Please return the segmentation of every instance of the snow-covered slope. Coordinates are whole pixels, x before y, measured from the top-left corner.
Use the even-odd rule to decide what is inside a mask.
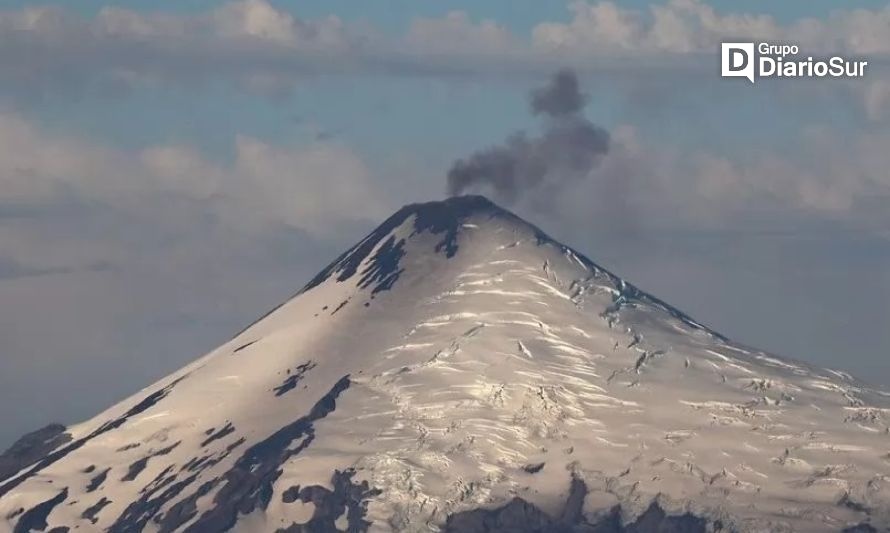
[[[479,196],[405,207],[316,277],[297,295],[206,356],[86,422],[35,440],[52,442],[0,483],[0,530],[109,531],[468,531],[783,531],[885,530],[890,520],[890,394],[868,388],[842,372],[809,367],[731,342],[657,299],[642,292]]]

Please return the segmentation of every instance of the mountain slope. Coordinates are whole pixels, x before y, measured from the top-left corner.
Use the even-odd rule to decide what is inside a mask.
[[[14,530],[149,531],[542,531],[785,531],[883,530],[890,524],[890,394],[868,388],[844,373],[807,366],[733,343],[556,242],[522,220],[477,196],[405,207],[314,278],[301,292],[206,356],[86,422],[69,428],[15,474],[0,482],[0,526]]]

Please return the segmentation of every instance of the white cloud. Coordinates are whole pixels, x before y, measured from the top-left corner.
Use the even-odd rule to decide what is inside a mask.
[[[606,47],[611,50],[631,50],[637,48],[643,29],[638,13],[623,9],[610,2],[604,2],[592,5],[581,2],[574,2],[570,7],[573,14],[572,20],[567,23],[544,22],[537,25],[533,30],[532,36],[535,47],[548,51],[564,51],[597,50],[601,47]]]
[[[344,222],[374,220],[385,214],[387,208],[363,161],[346,146],[333,142],[317,142],[302,146],[279,146],[248,137],[236,138],[233,164],[224,165],[211,161],[192,148],[178,145],[157,146],[131,152],[113,149],[96,143],[44,133],[28,121],[16,115],[0,114],[0,203],[21,205],[49,205],[72,196],[122,209],[148,213],[167,197],[200,203],[231,225],[284,224],[317,235],[328,235]]]
[[[296,42],[301,29],[296,19],[288,13],[280,11],[264,0],[246,0],[242,2],[227,4],[215,12],[213,17],[217,31],[224,37],[248,37],[262,39],[283,44],[292,44]]]
[[[238,137],[236,144],[236,159],[233,168],[229,170],[230,189],[233,200],[245,199],[238,212],[252,211],[276,213],[284,223],[321,235],[335,231],[337,223],[346,220],[375,220],[389,214],[379,191],[380,186],[374,184],[364,163],[344,145],[331,142],[318,142],[297,150],[274,146],[248,137]]]
[[[573,17],[566,23],[544,22],[533,28],[532,44],[537,50],[595,56],[619,52],[684,54],[689,53],[713,53],[723,40],[748,40],[798,43],[802,49],[816,53],[890,54],[890,6],[874,10],[861,9],[836,11],[826,19],[802,18],[784,26],[768,15],[755,13],[721,13],[701,0],[670,0],[664,4],[651,4],[647,10],[624,8],[610,1],[592,3],[580,1],[569,4]]]
[[[506,69],[537,72],[570,61],[600,69],[617,55],[663,61],[665,55],[714,54],[720,40],[741,38],[797,42],[807,50],[884,56],[890,53],[890,8],[838,10],[825,18],[804,18],[784,24],[763,13],[722,12],[701,0],[670,0],[641,9],[622,7],[619,3],[574,1],[569,6],[571,17],[567,22],[542,21],[527,35],[513,34],[502,21],[472,19],[466,12],[454,11],[437,18],[414,19],[404,35],[389,35],[364,25],[347,23],[336,17],[305,19],[266,0],[235,0],[207,11],[187,14],[145,11],[106,6],[93,17],[80,17],[61,8],[34,8],[0,11],[0,88],[30,94],[112,83],[179,83],[210,78],[234,80],[251,88],[277,92],[294,83],[298,76],[320,73],[371,72],[392,75],[449,75],[467,70],[481,74]],[[703,70],[710,65],[696,60]]]
[[[890,114],[890,79],[884,78],[880,78],[876,80],[871,80],[859,86],[853,88],[858,91],[861,97],[867,118],[872,121],[878,121],[882,120]]]
[[[19,10],[0,11],[0,90],[21,97],[31,98],[42,95],[145,85],[192,83],[218,79],[235,82],[247,88],[276,93],[293,84],[296,74],[337,68],[337,60],[355,56],[364,38],[360,30],[347,28],[337,17],[304,20],[263,0],[236,0],[209,11],[192,14],[145,12],[110,6],[103,7],[94,17],[85,18],[56,7],[26,7]]]
[[[123,8],[111,6],[107,6],[100,9],[93,24],[92,32],[100,36],[123,37],[138,39],[150,39],[160,37],[175,37],[184,35],[188,33],[192,24],[190,19],[179,16],[161,13],[145,14]]]
[[[519,45],[506,27],[491,20],[484,20],[478,23],[473,22],[467,13],[462,11],[453,11],[441,18],[419,18],[412,22],[406,36],[406,43],[413,49],[423,53],[436,54],[503,54],[512,52]]]
[[[208,23],[213,33],[220,38],[242,38],[255,39],[290,47],[338,50],[349,46],[350,37],[340,18],[333,16],[313,21],[304,21],[286,11],[276,8],[266,0],[241,0],[225,4],[205,17],[197,17],[198,22]]]
[[[755,221],[764,216],[764,224],[776,224],[796,220],[828,220],[863,228],[864,232],[878,233],[890,223],[890,215],[878,199],[890,198],[890,178],[885,169],[890,167],[890,135],[883,133],[864,133],[849,137],[822,130],[802,131],[799,142],[787,152],[772,151],[735,154],[733,158],[717,153],[643,141],[632,126],[622,126],[614,130],[609,154],[591,175],[549,202],[558,206],[559,216],[574,221],[576,226],[604,225],[618,232],[638,227],[659,228],[731,228],[743,221]]]
[[[201,40],[228,42],[244,40],[289,47],[338,49],[349,45],[349,34],[340,19],[334,16],[312,21],[302,20],[289,12],[275,7],[266,0],[236,0],[209,11],[191,15],[176,15],[159,12],[145,12],[112,6],[103,7],[92,21],[87,21],[83,29],[94,37],[114,37],[147,41],[153,39],[188,39],[193,42]],[[46,35],[58,30],[45,24],[39,27],[31,23],[32,28],[42,32]],[[30,18],[40,18],[48,16],[40,10],[30,10],[26,8],[23,13],[31,12]],[[59,19],[58,11],[53,17]]]
[[[865,9],[837,10],[824,22],[810,19],[799,22],[794,27],[794,37],[809,45],[833,49],[837,48],[846,51],[864,54],[890,54],[890,4],[883,8],[871,10]]]

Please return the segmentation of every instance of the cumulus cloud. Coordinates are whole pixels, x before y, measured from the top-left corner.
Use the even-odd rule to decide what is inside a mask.
[[[345,145],[330,141],[320,141],[301,146],[279,146],[249,137],[238,137],[235,141],[233,162],[228,165],[219,164],[189,146],[181,145],[152,146],[136,151],[124,151],[70,137],[47,134],[22,117],[11,114],[0,115],[0,205],[36,206],[57,204],[67,199],[82,199],[124,210],[148,212],[166,197],[198,203],[215,213],[223,222],[258,227],[271,224],[282,224],[317,235],[331,234],[344,222],[374,219],[385,213],[385,205],[364,162]]]
[[[564,227],[588,227],[592,224],[603,225],[616,233],[635,232],[643,228],[707,228],[714,230],[759,225],[782,231],[783,224],[807,221],[804,225],[817,226],[816,221],[828,221],[860,228],[863,233],[878,235],[890,224],[890,215],[882,206],[890,194],[890,178],[883,169],[890,164],[890,155],[885,148],[890,142],[890,134],[872,132],[848,137],[822,129],[800,131],[799,141],[790,145],[788,153],[773,151],[744,154],[724,154],[645,141],[634,127],[625,125],[613,129],[610,149],[592,179],[576,182],[573,187],[558,192],[552,200],[562,221],[554,221]]]
[[[856,93],[860,96],[867,118],[871,121],[878,122],[890,116],[890,79],[886,78],[879,78],[874,80],[870,80],[853,88]]]
[[[783,25],[769,15],[753,13],[723,13],[701,0],[670,0],[664,4],[652,4],[648,9],[624,8],[610,1],[593,3],[577,1],[569,5],[573,17],[567,22],[544,22],[535,27],[532,34],[533,47],[542,51],[596,56],[615,52],[642,53],[714,53],[720,42],[729,40],[789,42],[799,44],[803,49],[816,53],[820,52],[870,54],[890,54],[890,6],[873,10],[861,9],[835,11],[827,19],[803,18]]]
[[[405,37],[407,45],[423,53],[438,55],[495,54],[508,54],[521,45],[505,26],[491,20],[485,20],[475,23],[465,11],[453,11],[440,18],[421,18],[413,20]]]
[[[184,14],[147,11],[108,6],[89,18],[55,7],[28,7],[0,12],[0,89],[31,97],[52,92],[129,87],[135,84],[199,82],[208,79],[226,79],[252,89],[279,94],[303,77],[326,73],[382,73],[388,75],[452,76],[458,74],[490,75],[507,71],[540,74],[575,59],[587,69],[626,71],[615,64],[615,53],[643,61],[662,55],[714,54],[720,41],[728,39],[760,39],[797,42],[812,52],[844,52],[882,56],[890,54],[890,8],[839,10],[824,18],[804,18],[786,23],[764,14],[720,11],[701,0],[671,0],[644,8],[627,8],[611,1],[570,3],[570,20],[563,22],[540,22],[527,34],[513,33],[503,21],[474,19],[462,11],[413,20],[403,35],[388,35],[370,26],[346,22],[334,16],[309,20],[266,0],[234,0],[208,11]],[[710,73],[711,63],[695,60],[692,65]]]
[[[0,12],[0,88],[27,96],[84,90],[94,90],[160,83],[191,83],[211,79],[231,80],[249,88],[290,85],[297,73],[308,75],[319,70],[330,71],[332,57],[346,58],[355,55],[363,35],[357,30],[351,31],[336,17],[304,20],[263,0],[236,0],[209,11],[189,15],[138,11],[117,7],[103,7],[93,18],[84,18],[58,7],[32,7]]]
[[[277,8],[266,0],[236,0],[206,12],[190,15],[174,15],[161,12],[149,13],[111,6],[103,7],[93,20],[81,21],[80,27],[68,14],[56,8],[26,8],[17,14],[11,13],[9,21],[13,27],[35,30],[45,36],[57,33],[64,26],[82,31],[85,36],[131,38],[146,41],[165,38],[202,40],[221,43],[234,41],[273,44],[304,49],[339,49],[349,46],[350,35],[338,17],[334,16],[316,20],[302,20],[290,12]]]

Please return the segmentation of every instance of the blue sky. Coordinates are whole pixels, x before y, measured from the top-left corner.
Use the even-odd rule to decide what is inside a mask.
[[[596,260],[733,338],[787,355],[845,369],[890,386],[888,331],[873,326],[890,320],[890,222],[884,205],[890,196],[890,77],[882,67],[890,53],[890,8],[886,2],[841,3],[694,0],[573,3],[534,0],[418,1],[202,1],[40,3],[0,0],[0,297],[0,336],[5,343],[0,375],[0,443],[54,419],[70,423],[87,416],[208,350],[290,294],[320,267],[402,204],[445,196],[445,175],[454,161],[499,143],[520,130],[535,137],[547,124],[528,110],[529,93],[560,67],[574,68],[589,100],[583,114],[611,134],[611,148],[601,166],[580,182],[559,182],[552,197],[526,196],[508,206]],[[721,39],[797,40],[805,49],[867,57],[876,66],[866,79],[843,81],[720,80],[716,50]]]

